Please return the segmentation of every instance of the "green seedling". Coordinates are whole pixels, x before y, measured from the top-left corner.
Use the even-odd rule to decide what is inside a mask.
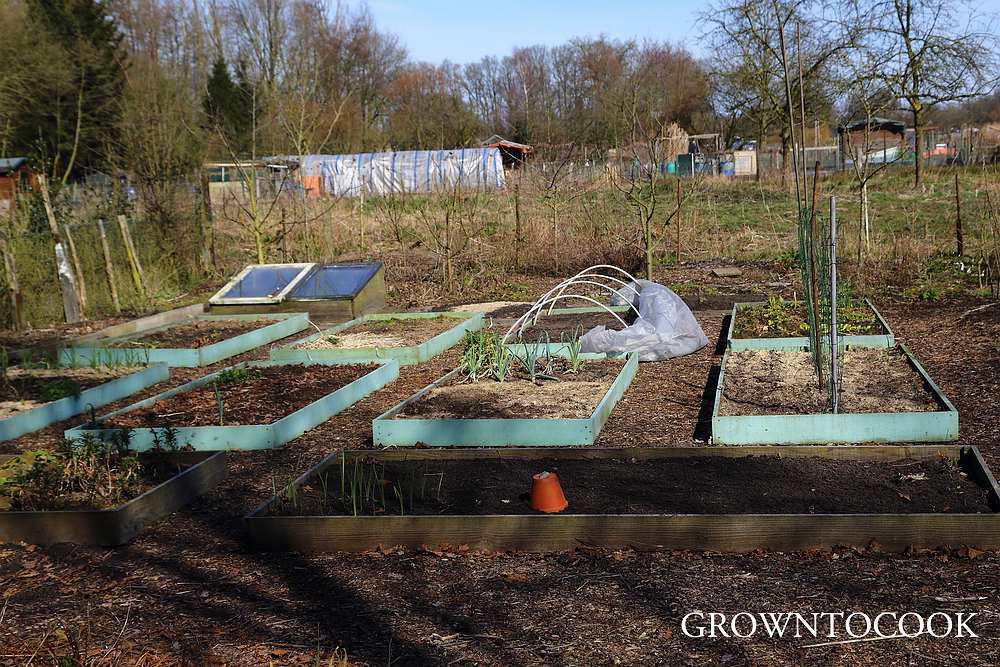
[[[260,378],[262,374],[259,370],[245,367],[229,368],[219,372],[214,381],[215,386],[223,386],[237,384]]]
[[[583,364],[582,353],[582,344],[580,339],[582,328],[578,326],[574,332],[568,335],[564,332],[561,338],[561,342],[565,345],[570,365],[569,373],[577,373]]]
[[[78,382],[66,378],[59,378],[45,384],[42,390],[42,396],[45,401],[53,401],[72,396],[79,396],[82,389]]]

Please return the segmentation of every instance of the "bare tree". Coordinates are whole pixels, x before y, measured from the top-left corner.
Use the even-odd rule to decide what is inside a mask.
[[[802,100],[807,112],[815,116],[825,112],[832,104],[832,99],[826,94],[830,87],[836,59],[853,44],[843,25],[825,16],[826,5],[818,0],[723,0],[703,13],[702,17],[711,27],[707,35],[713,47],[716,84],[723,108],[732,113],[745,114],[755,127],[758,140],[763,140],[772,124],[777,124],[781,139],[784,174],[790,170],[795,141],[792,117],[800,114],[799,109],[790,108],[791,100]],[[801,61],[801,77],[793,82],[790,94],[785,94],[783,73],[786,57],[790,63]],[[795,33],[797,26],[801,27],[800,51],[789,55],[782,52],[780,35],[790,36]]]
[[[1000,79],[996,71],[997,37],[973,4],[952,0],[852,0],[851,11],[865,31],[863,47],[869,59],[885,62],[882,78],[913,119],[915,156],[914,185],[922,187],[924,162],[923,142],[928,112],[935,107],[979,96],[993,89]]]

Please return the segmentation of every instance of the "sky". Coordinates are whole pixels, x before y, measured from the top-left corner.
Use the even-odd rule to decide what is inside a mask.
[[[702,28],[695,26],[697,14],[708,3],[672,0],[505,0],[491,3],[478,0],[368,0],[367,4],[379,29],[397,35],[413,60],[438,63],[446,59],[459,64],[477,61],[488,55],[506,56],[514,47],[541,44],[550,46],[564,43],[574,37],[596,37],[602,35],[616,39],[647,38],[676,43],[684,41],[692,52],[697,53],[695,38]]]
[[[412,60],[439,63],[445,60],[461,64],[478,61],[486,55],[505,56],[516,47],[540,44],[550,46],[561,44],[574,37],[597,37],[601,35],[615,39],[652,39],[683,45],[697,57],[706,55],[698,44],[698,38],[704,29],[697,16],[709,6],[708,0],[508,0],[488,2],[481,0],[348,0],[349,5],[367,4],[379,29],[397,35],[408,51]],[[958,4],[971,4],[977,12],[1000,16],[1000,0],[957,0]]]

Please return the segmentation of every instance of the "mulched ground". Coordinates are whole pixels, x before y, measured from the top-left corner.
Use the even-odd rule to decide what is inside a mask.
[[[321,349],[417,346],[444,332],[462,324],[461,320],[448,317],[378,320],[370,320],[300,346],[300,348]]]
[[[218,387],[223,405],[223,420],[225,425],[270,424],[358,379],[378,367],[370,365],[305,365],[297,364],[247,368],[248,377],[239,381],[218,383]],[[205,386],[181,393],[160,401],[146,408],[128,411],[103,423],[110,428],[133,427],[219,426],[218,401],[214,382]]]
[[[245,547],[240,518],[271,496],[273,485],[289,481],[341,447],[371,447],[371,419],[455,366],[455,350],[419,367],[403,367],[399,380],[277,451],[230,454],[230,477],[216,489],[148,530],[121,549],[0,545],[0,665],[53,664],[49,651],[68,653],[67,638],[75,638],[81,655],[118,664],[260,665],[313,664],[317,652],[325,663],[336,647],[346,648],[355,663],[377,665],[518,665],[522,664],[633,665],[827,665],[832,666],[996,665],[1000,659],[1000,553],[968,550],[884,554],[876,548],[789,554],[643,553],[586,549],[545,555],[472,553],[456,550],[313,555],[256,553]],[[878,304],[893,328],[961,411],[961,444],[978,445],[993,469],[1000,469],[1000,325],[991,319],[960,318],[965,311],[984,302]],[[973,625],[982,639],[921,638],[805,648],[804,639],[694,639],[682,635],[680,621],[687,612],[887,610],[929,613],[944,610],[977,612]],[[597,445],[649,447],[692,444],[706,439],[721,348],[714,345],[663,365],[641,363],[637,377],[600,435]],[[788,284],[759,291],[792,293],[787,272],[754,265],[734,280],[709,278],[703,265],[662,271],[660,281],[716,282],[720,289],[752,291],[753,285]],[[17,451],[51,442],[82,417],[0,446],[5,451]],[[696,313],[711,341],[718,342],[726,312]],[[421,293],[396,287],[390,294],[391,307],[419,307]],[[204,369],[174,369],[170,386],[200,375]],[[556,284],[551,280],[524,281],[536,291]],[[237,359],[266,356],[265,348]]]
[[[358,493],[340,495],[342,477],[346,488],[365,488],[365,479],[386,481],[385,495],[379,490],[359,513],[399,513],[401,498],[405,515],[493,515],[534,514],[529,501],[532,475],[546,470],[557,474],[569,505],[564,514],[698,514],[803,513],[807,514],[906,513],[990,513],[986,489],[941,461],[864,462],[815,458],[785,458],[755,455],[739,459],[703,456],[652,460],[603,459],[597,460],[544,459],[530,460],[497,459],[475,460],[362,462],[358,467],[334,465],[323,473],[325,484],[316,479],[309,481],[294,504],[282,503],[281,515],[321,515],[352,514]]]
[[[198,349],[255,330],[276,322],[272,319],[261,318],[252,320],[196,320],[190,323],[176,325],[143,335],[135,335],[114,344],[113,347],[122,348],[137,348],[148,347],[168,349]]]
[[[739,350],[731,353],[727,360],[720,415],[758,415],[818,414],[831,412],[828,385],[820,388],[816,380],[812,357],[809,352],[772,350]],[[844,351],[841,360],[840,411],[844,413],[906,413],[943,410],[920,375],[899,348],[853,348]]]
[[[471,382],[460,376],[430,391],[420,399],[411,403],[399,414],[397,418],[443,419],[518,418],[565,418],[586,419],[590,417],[623,367],[621,360],[587,360],[573,373],[568,361],[561,358],[553,358],[550,379],[540,379],[532,384],[526,371],[515,361],[511,376],[501,383],[488,379]],[[536,367],[542,373],[544,362],[543,358]]]

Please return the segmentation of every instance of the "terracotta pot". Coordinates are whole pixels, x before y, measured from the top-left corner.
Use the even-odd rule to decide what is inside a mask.
[[[558,478],[555,473],[545,471],[532,476],[531,508],[537,511],[548,513],[557,513],[569,506],[563,492]]]

